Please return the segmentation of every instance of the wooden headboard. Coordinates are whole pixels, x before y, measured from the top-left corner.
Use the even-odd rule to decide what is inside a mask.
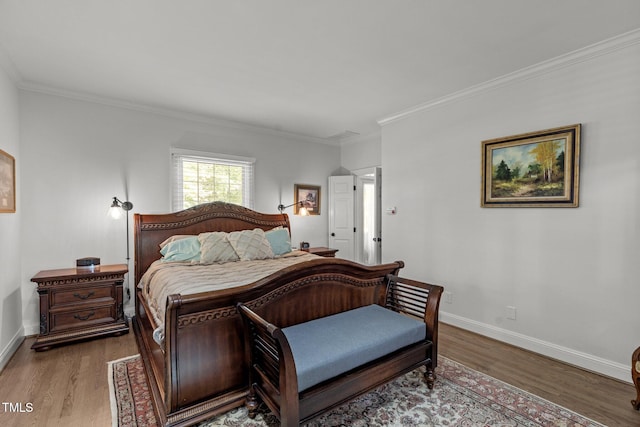
[[[221,202],[213,202],[200,205],[181,211],[165,214],[134,214],[134,245],[135,267],[135,284],[139,282],[144,273],[153,262],[161,257],[159,244],[172,235],[197,235],[204,232],[218,231],[229,232],[249,229],[260,228],[266,231],[279,226],[285,227],[290,230],[288,214],[265,214],[237,205]]]

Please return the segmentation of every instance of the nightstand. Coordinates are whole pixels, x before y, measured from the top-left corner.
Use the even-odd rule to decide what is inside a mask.
[[[55,345],[107,335],[119,335],[129,332],[129,325],[123,311],[123,281],[128,269],[124,263],[116,265],[104,265],[93,268],[72,268],[41,271],[30,280],[38,284],[40,308],[40,333],[31,348],[37,351],[47,350]]]
[[[338,252],[338,249],[333,249],[325,247],[312,247],[307,250],[309,253],[325,257],[335,257],[336,252]]]

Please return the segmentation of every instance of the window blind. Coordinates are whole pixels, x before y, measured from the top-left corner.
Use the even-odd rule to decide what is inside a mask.
[[[254,179],[255,159],[243,157],[187,150],[173,149],[171,153],[172,171],[172,210],[176,211],[188,208],[198,204],[216,201],[222,201],[241,205],[251,209],[254,209]]]

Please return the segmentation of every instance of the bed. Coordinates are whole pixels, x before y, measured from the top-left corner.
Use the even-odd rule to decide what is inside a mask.
[[[200,278],[204,267],[193,262],[162,263],[160,245],[177,237],[226,234],[230,237],[251,230],[262,233],[291,231],[287,214],[264,214],[240,206],[219,202],[213,202],[170,214],[134,214],[135,296],[135,313],[132,324],[150,388],[150,392],[159,425],[172,426],[190,425],[242,405],[248,393],[248,371],[245,360],[241,318],[236,307],[239,302],[250,304],[278,297],[294,286],[302,286],[306,283],[322,284],[328,287],[345,289],[343,303],[336,305],[336,310],[349,309],[352,304],[373,303],[379,287],[384,285],[387,274],[397,274],[404,264],[400,261],[376,266],[365,266],[345,260],[321,257],[298,251],[274,255],[272,259],[240,260],[224,263],[211,263],[212,276],[222,279],[209,287]],[[175,276],[168,288],[153,295],[150,276],[170,276],[181,268],[196,276]],[[285,325],[288,317],[299,318],[295,305],[282,300]],[[349,297],[354,288],[358,288],[358,302]]]

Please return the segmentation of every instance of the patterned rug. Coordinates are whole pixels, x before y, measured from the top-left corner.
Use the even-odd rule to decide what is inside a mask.
[[[436,370],[437,380],[433,390],[428,390],[422,376],[423,369],[418,369],[400,378],[311,421],[305,425],[311,427],[338,426],[470,426],[556,426],[560,427],[579,426],[603,427],[602,425],[564,408],[441,356]],[[143,368],[139,355],[109,363],[109,380],[113,426],[124,427],[140,427],[157,426]],[[279,426],[278,420],[265,409],[254,420],[248,419],[246,410],[241,407],[202,423],[198,427],[230,426],[263,427]]]

